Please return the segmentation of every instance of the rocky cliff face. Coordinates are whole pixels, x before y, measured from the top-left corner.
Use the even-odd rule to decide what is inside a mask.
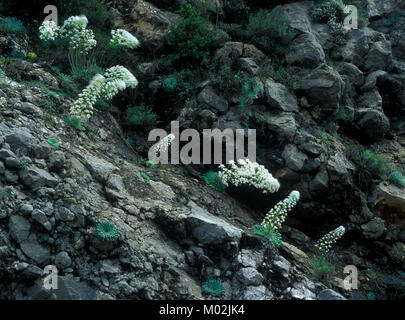
[[[238,107],[239,96],[217,91],[213,79],[218,71],[210,68],[212,62],[222,59],[237,65],[254,80],[259,89],[255,98],[246,108],[248,126],[258,130],[258,158],[279,180],[282,186],[278,195],[261,199],[230,192],[223,194],[206,186],[200,177],[199,168],[180,165],[159,165],[154,168],[145,167],[147,144],[142,134],[134,133],[135,147],[130,146],[118,121],[109,113],[96,110],[85,132],[79,132],[57,117],[45,118],[41,102],[50,98],[44,88],[23,86],[17,78],[0,77],[0,298],[5,299],[195,299],[213,298],[202,293],[201,284],[205,279],[220,278],[225,286],[224,299],[366,299],[370,291],[382,299],[398,299],[405,291],[404,265],[405,259],[405,190],[377,175],[367,176],[355,151],[370,147],[399,168],[405,168],[405,9],[401,1],[367,1],[370,20],[362,28],[346,32],[347,41],[337,48],[329,48],[332,34],[325,24],[314,23],[310,16],[313,1],[296,2],[279,5],[295,35],[286,46],[288,82],[259,77],[269,59],[267,54],[252,45],[233,41],[221,41],[210,57],[204,58],[201,66],[203,77],[196,94],[198,109],[181,112],[177,119],[183,124],[199,128],[245,129]],[[169,25],[179,20],[171,6],[153,0],[153,4],[139,0],[126,5],[126,14],[122,10],[115,20],[116,26],[125,26],[139,36],[146,49],[155,52],[163,51]],[[292,189],[300,190],[301,200],[282,230],[284,243],[276,251],[266,240],[252,233],[251,229],[278,200]],[[342,224],[348,231],[331,256],[336,268],[334,276],[324,283],[311,274],[310,259],[315,253],[314,243],[324,232]],[[139,91],[151,105],[159,104],[165,96],[160,84],[168,75],[158,59],[139,65],[137,76],[143,84]],[[27,74],[54,87],[60,86],[53,73],[39,64],[21,61],[16,64],[17,74]],[[99,221],[112,220],[120,231],[119,242],[107,245],[94,236],[93,228]],[[43,267],[52,264],[59,269],[59,289],[51,292],[43,287]],[[342,282],[345,265],[356,265],[359,277],[359,290],[345,291]],[[243,10],[235,1],[218,1],[211,11],[225,17],[236,15]],[[14,48],[29,51],[28,39],[15,40],[4,35],[0,40],[3,50]],[[63,109],[68,109],[73,100],[59,95],[57,104]],[[391,27],[387,21],[393,12],[398,13],[396,23]],[[345,117],[336,122],[334,115],[343,110]],[[333,58],[333,68],[326,57]]]

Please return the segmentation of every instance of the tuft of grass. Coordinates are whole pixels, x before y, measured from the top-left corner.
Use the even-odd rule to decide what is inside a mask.
[[[279,248],[282,242],[282,237],[280,233],[280,232],[273,230],[267,225],[255,225],[252,230],[252,232],[263,237],[267,239],[271,245],[277,249],[278,248]]]
[[[377,172],[378,174],[382,174],[386,173],[389,167],[389,163],[388,162],[384,156],[378,154],[374,154],[371,150],[366,150],[360,154],[360,159],[358,159],[358,162],[361,168],[369,170],[373,170]]]
[[[87,129],[81,124],[80,119],[79,119],[75,117],[69,115],[62,118],[68,125],[80,131],[84,131]]]
[[[328,262],[327,258],[323,255],[317,255],[312,258],[309,260],[310,270],[315,279],[320,280],[324,280],[328,278],[334,271],[335,270],[333,266]]]
[[[202,291],[216,297],[221,296],[222,296],[225,290],[225,288],[223,284],[220,280],[216,279],[209,279],[202,283]]]
[[[170,48],[171,46],[172,52],[169,56],[170,61],[189,60],[200,61],[204,56],[208,56],[210,53],[210,48],[214,41],[214,36],[209,27],[210,22],[207,17],[203,16],[199,11],[190,4],[184,1],[183,2],[180,8],[176,13],[180,15],[183,19],[175,24],[171,25],[167,40]]]
[[[57,149],[58,147],[59,149],[59,143],[57,139],[55,138],[51,138],[47,139],[48,144],[49,144]]]
[[[217,172],[209,171],[202,176],[202,178],[209,187],[223,193],[226,193],[226,185],[224,185],[219,176]]]
[[[142,172],[141,173],[142,178],[146,181],[145,182],[149,184],[150,182],[150,178],[146,173]]]
[[[8,193],[6,192],[0,192],[0,199],[8,197]]]
[[[153,112],[151,108],[143,105],[140,105],[136,106],[127,106],[127,108],[125,114],[125,119],[127,126],[141,127],[146,128],[154,126],[157,123],[158,119],[158,115]]]
[[[376,296],[375,293],[370,291],[370,292],[367,293],[367,296],[368,300],[376,300]]]
[[[405,178],[401,172],[396,170],[397,171],[394,171],[390,174],[389,179],[393,184],[400,188],[405,188]]]
[[[31,163],[27,161],[22,160],[22,161],[19,162],[19,168],[23,170],[31,166]]]
[[[102,221],[97,224],[94,229],[94,234],[102,241],[109,242],[113,242],[117,241],[120,235],[120,233],[118,229],[115,224],[111,221]]]
[[[287,16],[280,12],[278,8],[275,8],[271,10],[265,9],[261,9],[254,13],[249,15],[249,20],[246,31],[247,35],[251,42],[259,48],[267,52],[278,55],[282,55],[285,49],[285,48],[281,43],[286,40],[288,41],[292,39],[295,34],[293,30],[289,28]]]
[[[152,169],[156,167],[155,166],[151,161],[147,160],[145,162],[145,166]]]
[[[21,35],[26,33],[27,29],[24,27],[23,22],[19,19],[15,17],[7,17],[0,20],[0,33],[6,34],[9,33],[17,35]]]
[[[93,52],[84,57],[82,54],[75,52],[69,52],[68,57],[70,65],[70,75],[73,79],[82,83],[86,84],[97,74],[104,75],[104,69],[98,65],[97,52]]]
[[[172,77],[169,77],[165,79],[164,80],[162,83],[162,87],[165,92],[174,92],[176,90],[177,86],[177,79]]]

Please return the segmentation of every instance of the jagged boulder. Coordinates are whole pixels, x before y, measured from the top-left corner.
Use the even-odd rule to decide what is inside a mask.
[[[249,58],[253,60],[259,66],[268,60],[268,57],[260,50],[253,45],[239,42],[234,42],[230,41],[225,43],[221,48],[217,49],[215,53],[215,57],[220,59],[224,59],[225,64],[229,58],[233,60],[241,58]]]
[[[309,11],[312,6],[312,2],[306,1],[304,2],[296,2],[284,4],[277,7],[278,10],[280,10],[280,13],[285,15],[287,19],[287,23],[290,28],[297,34],[308,33],[312,32],[311,20],[309,15]]]
[[[277,83],[270,79],[267,79],[264,86],[265,96],[267,101],[271,108],[276,109],[283,111],[290,112],[298,112],[299,110],[296,98],[295,98],[283,84]]]
[[[344,83],[339,73],[332,69],[325,70],[319,68],[304,75],[298,83],[296,90],[298,94],[302,94],[307,98],[308,102],[314,106],[319,105],[326,113],[333,112],[339,107],[339,103],[343,93]]]
[[[312,69],[317,67],[321,64],[325,62],[325,54],[323,49],[315,37],[312,33],[303,33],[294,39],[291,43],[288,49],[286,56],[289,65]]]
[[[191,213],[187,218],[187,224],[188,224],[193,236],[203,245],[212,245],[219,244],[227,242],[232,242],[237,243],[241,240],[242,232],[243,231],[229,224],[223,220],[214,216],[210,214],[205,210],[194,203],[191,200],[188,204],[191,209]]]
[[[379,110],[371,109],[367,108],[357,109],[355,115],[355,124],[359,130],[359,134],[368,142],[373,143],[371,142],[381,141],[389,130],[390,128],[390,124],[389,120],[383,112]]]
[[[176,14],[162,10],[143,0],[138,0],[134,4],[128,17],[128,23],[125,25],[129,32],[137,35],[143,46],[152,50],[161,50],[165,44],[166,37],[168,33],[170,25],[180,20],[180,17]]]
[[[388,41],[380,41],[372,43],[372,44],[368,53],[365,59],[365,63],[364,68],[369,72],[380,70],[385,70],[389,71],[393,68],[392,59],[392,52],[391,43]]]
[[[358,108],[369,109],[377,109],[381,111],[382,111],[382,105],[383,101],[381,96],[378,90],[377,89],[373,89],[358,96],[357,98]]]
[[[350,82],[355,86],[358,87],[363,85],[364,81],[364,73],[355,65],[351,63],[346,62],[342,62],[337,65],[339,72],[339,74],[344,75],[345,75]]]
[[[332,57],[338,60],[342,59],[346,62],[352,63],[358,67],[362,70],[364,67],[365,60],[364,58],[369,50],[369,38],[365,31],[361,29],[351,29],[347,35],[347,40],[346,44],[342,46],[332,53]]]
[[[199,95],[197,99],[199,103],[200,103],[204,106],[212,108],[223,113],[227,111],[228,109],[228,104],[227,100],[223,98],[216,94],[212,87],[208,86],[207,85]]]

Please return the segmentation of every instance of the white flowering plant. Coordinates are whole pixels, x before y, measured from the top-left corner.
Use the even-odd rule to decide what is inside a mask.
[[[120,91],[130,87],[134,88],[139,84],[135,77],[129,70],[122,66],[115,66],[106,70],[104,76],[98,74],[92,79],[87,87],[82,91],[70,110],[70,114],[80,119],[88,120],[93,113],[93,107],[97,100],[101,99],[104,100],[110,100]]]
[[[41,40],[46,41],[51,41],[56,40],[59,35],[59,28],[54,21],[48,20],[49,21],[44,21],[39,28],[40,35],[39,36]]]
[[[345,228],[341,226],[329,232],[316,242],[315,247],[321,251],[324,254],[328,253],[329,251],[336,242],[343,236],[345,232]]]
[[[115,29],[117,30],[112,30],[111,33],[112,37],[109,44],[113,47],[116,48],[124,47],[132,49],[136,48],[140,46],[140,42],[137,38],[127,31],[122,29]]]
[[[292,191],[287,198],[281,201],[274,206],[267,214],[260,225],[255,225],[252,231],[257,234],[265,237],[272,244],[277,248],[281,245],[281,235],[279,231],[281,228],[283,222],[284,222],[288,212],[296,205],[300,198],[300,193],[297,191]]]
[[[40,38],[45,41],[48,40],[55,40],[59,37],[69,40],[69,49],[85,55],[98,44],[96,40],[95,41],[93,30],[87,29],[88,21],[86,16],[83,15],[79,16],[72,16],[65,20],[63,25],[59,28],[53,21],[44,21],[39,28],[40,34]],[[134,35],[123,29],[111,30],[111,39],[108,46],[115,48],[128,48],[133,49],[140,46],[140,42]]]
[[[86,54],[97,45],[97,41],[94,38],[94,34],[92,30],[86,29],[84,29],[79,32],[73,35],[70,39],[70,49],[80,53],[82,54]]]
[[[65,37],[69,38],[80,32],[85,29],[86,29],[88,22],[88,18],[83,15],[79,16],[72,16],[65,20],[64,23],[60,29],[60,36]]]
[[[149,160],[150,162],[154,164],[158,164],[159,163],[158,158],[162,153],[168,152],[169,147],[174,139],[175,139],[175,135],[174,134],[170,134],[165,137],[161,139],[158,143],[154,145],[152,152],[152,156]]]
[[[88,120],[92,116],[93,112],[93,106],[96,102],[102,91],[105,85],[105,79],[102,75],[98,74],[93,77],[93,78],[88,85],[79,95],[77,100],[73,104],[70,110],[70,115],[80,119]]]
[[[70,44],[70,49],[83,54],[86,54],[97,45],[97,41],[94,38],[94,34],[92,30],[86,29],[88,22],[87,18],[84,16],[72,16],[65,21],[63,25],[60,29],[60,33],[61,37],[70,39],[69,46]]]
[[[233,161],[229,161],[228,168],[223,165],[219,165],[219,176],[223,183],[227,186],[230,184],[236,186],[245,185],[243,184],[249,185],[261,190],[265,194],[269,192],[273,193],[279,190],[280,185],[277,179],[272,176],[265,167],[255,162],[252,162],[248,159],[239,159],[237,162]]]
[[[287,198],[277,203],[267,214],[261,224],[267,226],[272,229],[276,231],[280,229],[282,224],[285,220],[288,213],[296,205],[300,198],[300,193],[297,191],[292,191]]]

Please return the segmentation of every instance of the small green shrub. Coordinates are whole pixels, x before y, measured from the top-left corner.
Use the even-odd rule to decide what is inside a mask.
[[[287,42],[293,38],[295,34],[288,26],[287,17],[280,12],[278,8],[271,9],[273,10],[262,9],[249,16],[249,20],[246,31],[248,36],[253,44],[262,49],[273,54],[281,54],[284,50],[283,46],[279,43],[283,42]]]
[[[367,295],[368,300],[376,300],[376,296],[374,292],[368,292]]]
[[[202,57],[209,55],[210,51],[210,48],[214,41],[213,33],[209,27],[209,22],[207,18],[202,16],[192,5],[184,1],[177,13],[182,17],[182,21],[172,25],[169,32],[167,40],[172,52],[168,57],[173,61],[177,61],[181,59],[191,60],[195,60],[199,61]]]
[[[31,166],[31,163],[27,161],[23,160],[19,162],[19,168],[23,170]]]
[[[145,162],[145,166],[152,169],[156,166],[151,162],[152,161],[147,160]]]
[[[115,224],[113,222],[109,221],[104,221],[100,222],[95,226],[94,231],[95,235],[102,241],[109,242],[113,242],[117,241],[120,235],[119,231]]]
[[[327,0],[315,5],[311,12],[312,19],[317,22],[326,23],[332,20],[338,22],[343,22],[345,17],[344,8],[345,6],[342,0]]]
[[[7,17],[0,20],[0,33],[11,33],[17,35],[21,35],[26,33],[27,31],[22,22],[22,21],[15,17]]]
[[[263,237],[267,239],[272,246],[276,248],[279,248],[282,242],[282,237],[280,233],[278,231],[271,229],[269,225],[255,225],[252,230],[252,232]]]
[[[0,55],[0,69],[5,70],[6,70],[9,64],[9,60],[7,56]]]
[[[150,178],[146,173],[142,172],[141,171],[141,175],[143,179],[144,179],[146,183],[150,183]]]
[[[328,262],[327,258],[323,255],[317,255],[310,259],[309,263],[310,267],[310,270],[315,279],[320,280],[324,280],[328,278],[334,271],[335,270],[333,266]]]
[[[168,77],[163,81],[162,86],[163,90],[167,92],[174,92],[176,90],[177,86],[177,80],[176,78]]]
[[[389,178],[391,182],[395,185],[400,188],[405,188],[405,178],[400,171],[394,171],[390,174]]]
[[[386,173],[389,168],[390,165],[384,156],[378,154],[374,154],[371,150],[365,150],[365,151],[361,153],[359,160],[358,158],[358,163],[362,169],[364,169],[376,174],[382,174]]]
[[[209,187],[223,193],[226,193],[226,187],[222,182],[217,172],[209,171],[202,176],[202,178]]]
[[[222,296],[225,290],[225,288],[223,284],[220,280],[214,279],[209,279],[211,280],[206,280],[206,281],[202,283],[202,292],[210,294],[210,295],[218,297],[218,296]]]
[[[157,122],[158,121],[158,117],[152,110],[152,109],[143,105],[139,105],[137,106],[128,106],[125,113],[125,118],[126,124],[129,126],[142,127],[150,127],[154,126]]]
[[[50,145],[56,148],[59,148],[59,143],[57,139],[55,138],[49,138],[47,141]]]
[[[58,99],[59,95],[55,92],[53,91],[49,91],[48,93],[48,97],[49,96],[54,99]]]
[[[54,115],[60,112],[58,105],[54,102],[55,101],[42,99],[39,103],[39,105],[45,112],[46,113],[50,115]]]
[[[241,84],[241,91],[239,99],[239,106],[241,109],[245,109],[247,105],[249,105],[253,103],[253,102],[258,96],[260,89],[260,87],[256,82],[254,78],[251,78],[244,73],[242,72],[238,72],[235,76],[235,77]]]
[[[199,75],[195,70],[187,69],[183,69],[175,73],[171,76],[177,80],[177,91],[176,89],[177,96],[177,100],[178,98],[177,104],[181,105],[185,104],[187,100],[193,97],[196,93],[196,89],[200,80]]]
[[[80,131],[84,131],[86,130],[84,126],[81,124],[80,119],[77,118],[73,116],[67,115],[62,118],[64,122],[65,122],[70,126]]]

